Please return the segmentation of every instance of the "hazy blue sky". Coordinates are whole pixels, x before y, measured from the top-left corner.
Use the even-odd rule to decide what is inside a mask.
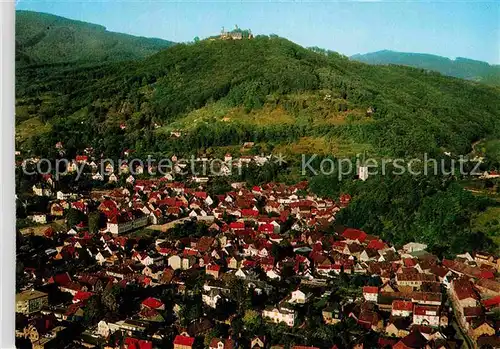
[[[396,2],[361,1],[343,1],[337,2],[317,1],[150,1],[105,0],[84,1],[62,0],[55,1],[37,0],[19,0],[16,8],[44,12],[103,25],[109,30],[151,37],[157,37],[179,42],[190,41],[197,35],[201,38],[216,34],[224,27],[232,29],[236,23],[240,28],[250,28],[254,34],[277,34],[304,46],[317,46],[337,51],[349,55],[387,49],[402,51],[431,53],[453,58],[459,56],[482,60],[492,63],[500,64],[500,0],[486,2],[476,1],[442,1],[438,2],[401,0]]]

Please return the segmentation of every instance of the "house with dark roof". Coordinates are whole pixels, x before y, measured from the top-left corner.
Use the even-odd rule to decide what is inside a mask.
[[[210,343],[209,345],[209,349],[233,349],[235,345],[234,341],[231,339],[225,339],[217,338],[213,338]]]
[[[424,349],[428,341],[419,331],[413,331],[402,339],[391,348],[396,349]]]

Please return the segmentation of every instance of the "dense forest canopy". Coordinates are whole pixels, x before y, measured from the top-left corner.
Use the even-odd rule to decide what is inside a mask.
[[[119,33],[109,32],[102,26],[69,19],[50,14],[27,11],[16,11],[16,62],[19,67],[34,64],[48,64],[68,62],[80,63],[114,61],[137,59],[148,56],[172,45],[170,41],[160,39],[139,37]]]
[[[316,176],[311,178],[310,186],[313,192],[326,196],[336,197],[344,191],[353,194],[353,200],[336,218],[338,223],[351,227],[361,228],[399,246],[410,241],[417,241],[427,244],[430,250],[439,255],[450,257],[454,254],[465,251],[489,250],[497,254],[498,246],[491,240],[498,236],[498,232],[494,232],[474,224],[476,217],[481,216],[488,206],[498,207],[498,203],[488,198],[474,195],[469,191],[464,190],[451,176],[416,176],[406,174],[398,175],[373,176],[365,182],[349,180],[340,182],[335,176]]]
[[[119,154],[124,148],[162,152],[189,152],[200,148],[238,145],[245,141],[270,142],[274,144],[294,142],[305,137],[349,140],[355,144],[368,144],[377,155],[409,156],[425,152],[436,154],[445,150],[464,154],[470,152],[472,143],[487,136],[496,137],[499,131],[500,89],[448,77],[418,69],[398,66],[373,66],[352,61],[334,52],[304,48],[280,37],[258,36],[252,39],[238,40],[204,40],[194,43],[176,45],[144,59],[119,63],[69,65],[65,64],[17,68],[17,105],[18,147],[40,153],[51,152],[56,142],[62,141],[73,154],[89,145],[109,155]],[[264,109],[281,113],[286,122],[248,122],[246,116]],[[190,126],[181,140],[168,137],[173,126],[181,124],[183,119]],[[196,111],[205,111],[205,121],[187,119]],[[221,113],[210,113],[219,107]]]

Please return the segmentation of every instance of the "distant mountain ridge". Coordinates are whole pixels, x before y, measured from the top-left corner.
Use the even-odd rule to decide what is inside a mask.
[[[104,26],[69,19],[45,13],[17,10],[16,15],[16,62],[18,66],[23,66],[35,64],[49,64],[69,62],[90,63],[129,60],[143,58],[175,44],[170,41],[154,38],[147,38],[107,31]]]
[[[445,57],[429,54],[400,52],[388,50],[383,50],[364,54],[357,54],[350,57],[353,60],[370,64],[381,65],[391,64],[408,66],[418,68],[429,70],[436,71],[444,75],[500,86],[500,65],[491,65],[486,62],[459,57],[453,60]]]
[[[252,39],[232,40],[201,40],[195,43],[180,43],[144,59],[86,67],[77,65],[32,67],[21,68],[16,71],[16,116],[19,149],[23,151],[34,150],[44,156],[55,150],[54,145],[58,142],[65,144],[66,154],[77,154],[88,146],[100,153],[115,155],[126,149],[134,149],[136,154],[162,153],[189,154],[204,149],[227,151],[249,141],[273,149],[301,153],[326,152],[340,156],[362,153],[366,148],[372,153],[403,157],[421,154],[442,154],[443,150],[459,154],[468,153],[473,142],[486,137],[495,137],[500,129],[500,89],[403,66],[379,66],[360,63],[333,52],[307,49],[283,38],[259,35]],[[181,131],[182,138],[172,137],[172,131]]]

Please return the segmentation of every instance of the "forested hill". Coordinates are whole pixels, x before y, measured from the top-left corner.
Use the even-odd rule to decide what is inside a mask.
[[[107,31],[105,27],[97,25],[65,18],[49,14],[27,11],[16,11],[16,61],[19,66],[30,64],[48,64],[66,62],[80,62],[85,63],[94,62],[115,61],[142,58],[157,52],[172,45],[172,42],[160,39],[140,37]]]
[[[149,151],[187,153],[201,149],[236,146],[246,141],[260,142],[270,149],[275,147],[296,152],[326,151],[334,155],[342,155],[365,150],[378,154],[405,156],[426,152],[441,153],[445,150],[461,153],[469,152],[473,141],[499,133],[500,89],[402,66],[374,66],[352,61],[338,53],[303,48],[283,38],[260,36],[253,39],[239,40],[204,40],[198,43],[178,44],[142,60],[93,66],[48,68],[38,67],[17,69],[17,105],[16,114],[18,147],[35,152],[54,151],[55,142],[62,141],[71,155],[88,146],[110,155],[118,154],[127,148],[144,154]],[[184,131],[181,138],[169,137],[173,129]]]
[[[492,85],[500,86],[500,65],[491,65],[485,62],[459,57],[454,60],[444,57],[428,54],[399,52],[387,50],[383,50],[371,53],[354,55],[349,58],[354,60],[370,64],[376,64],[380,65],[389,64],[393,64],[402,65],[436,71],[446,75],[480,82]]]

